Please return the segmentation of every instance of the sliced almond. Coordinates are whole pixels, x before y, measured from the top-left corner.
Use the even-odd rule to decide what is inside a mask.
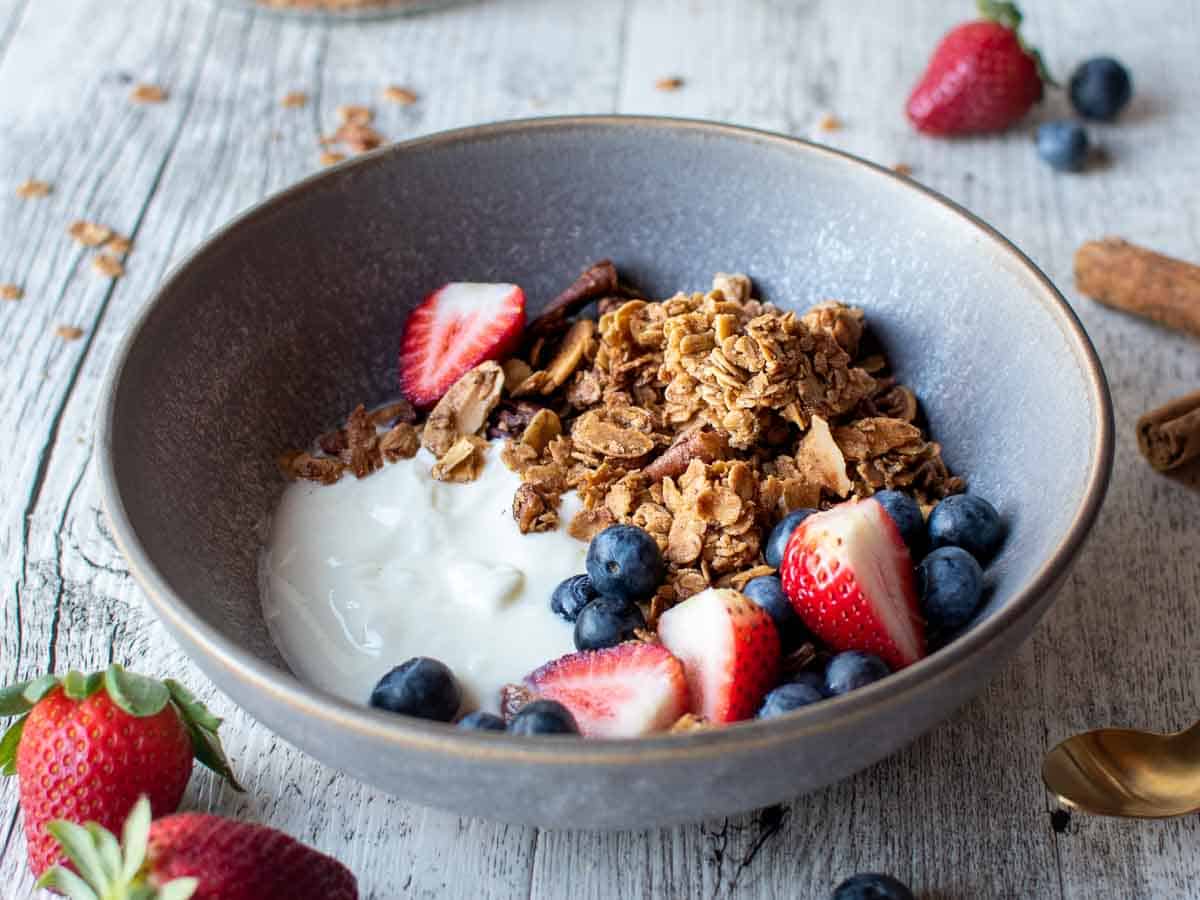
[[[500,365],[493,361],[486,361],[463,375],[443,396],[430,414],[423,432],[422,445],[440,459],[459,438],[476,434],[482,428],[491,412],[499,402],[503,387],[504,375]]]

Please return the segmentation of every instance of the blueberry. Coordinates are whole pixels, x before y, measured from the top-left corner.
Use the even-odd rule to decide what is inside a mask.
[[[825,692],[825,679],[822,673],[814,671],[803,671],[795,675],[789,679],[789,683],[802,684],[807,685],[816,689],[824,696]]]
[[[580,733],[574,717],[566,707],[556,701],[548,700],[537,700],[529,703],[520,709],[513,718],[508,727],[510,733],[520,735],[571,735]]]
[[[597,593],[629,602],[646,600],[655,592],[665,576],[665,564],[655,539],[643,530],[629,525],[615,525],[607,528],[594,537],[589,545],[586,562],[587,572]]]
[[[1089,143],[1087,132],[1078,123],[1067,121],[1055,121],[1042,124],[1037,128],[1035,140],[1037,151],[1040,157],[1057,171],[1068,171],[1077,172],[1083,169],[1088,155]]]
[[[788,540],[795,529],[804,519],[817,511],[813,509],[798,509],[789,513],[774,526],[769,535],[764,550],[766,564],[779,569]]]
[[[757,718],[763,719],[776,717],[824,699],[822,691],[809,684],[792,682],[780,686],[769,692],[757,713]]]
[[[587,575],[577,575],[566,579],[555,588],[551,598],[551,610],[568,622],[574,622],[581,608],[596,597],[597,593]]]
[[[830,696],[837,696],[865,686],[881,679],[890,674],[890,669],[880,658],[872,654],[858,651],[846,651],[835,656],[830,662],[825,675],[825,693]]]
[[[924,518],[916,501],[908,495],[898,491],[886,490],[874,494],[874,499],[880,503],[896,525],[915,562],[924,554],[927,544],[927,537]]]
[[[856,875],[844,881],[835,889],[832,900],[914,900],[914,896],[910,889],[892,876],[876,873],[865,873]]]
[[[505,722],[500,716],[484,711],[475,711],[462,718],[457,724],[458,728],[466,730],[503,731],[507,728]]]
[[[923,560],[917,570],[918,590],[921,600],[922,611],[931,632],[942,634],[956,631],[968,623],[978,607],[982,595],[983,571],[976,559],[963,548],[946,546],[933,551]]]
[[[780,639],[782,652],[786,653],[796,648],[807,638],[808,634],[801,619],[795,612],[783,589],[780,578],[776,576],[760,576],[747,582],[743,589],[745,596],[768,613],[773,621]]]
[[[1116,60],[1109,57],[1099,57],[1085,61],[1072,74],[1069,84],[1069,93],[1072,104],[1080,115],[1086,118],[1107,121],[1114,120],[1132,97],[1132,84],[1128,70]]]
[[[634,603],[627,603],[615,598],[601,596],[585,605],[578,614],[574,632],[574,642],[578,650],[599,649],[614,646],[634,637],[634,630],[646,626],[645,618],[639,606]]]
[[[451,670],[442,662],[428,657],[415,657],[391,670],[381,678],[372,691],[369,702],[372,707],[403,714],[445,722],[452,721],[461,703],[461,690]]]
[[[1005,528],[996,509],[988,501],[973,495],[953,495],[942,500],[931,512],[928,522],[928,530],[931,547],[935,549],[944,546],[959,546],[971,553],[982,564],[986,564],[995,554],[1004,540]]]

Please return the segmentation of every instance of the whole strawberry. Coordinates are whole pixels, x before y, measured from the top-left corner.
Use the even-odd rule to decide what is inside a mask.
[[[107,828],[116,829],[142,794],[148,797],[152,810],[161,816],[174,811],[182,798],[195,758],[228,779],[238,790],[216,733],[220,723],[185,687],[170,679],[162,682],[129,672],[114,663],[107,671],[86,675],[73,671],[61,678],[51,675],[0,690],[0,716],[20,716],[0,740],[0,767],[5,775],[17,774],[31,870],[38,875],[63,858],[58,845],[45,828],[52,820],[94,821]]]
[[[979,0],[978,7],[984,19],[960,25],[946,34],[936,48],[925,72],[907,100],[907,115],[917,129],[927,134],[948,135],[998,131],[1004,130],[1024,116],[1043,97],[1043,82],[1051,83],[1038,53],[1023,43],[1017,30],[1023,17],[1015,4],[993,0]]]
[[[172,815],[151,822],[151,802],[143,795],[136,802],[122,830],[122,847],[110,831],[91,821],[84,827],[62,819],[48,824],[48,830],[61,845],[79,875],[59,866],[48,870],[37,884],[60,891],[73,900],[96,900],[100,898],[126,898],[136,900],[358,900],[356,877],[341,863],[276,830],[208,814],[188,813]]]

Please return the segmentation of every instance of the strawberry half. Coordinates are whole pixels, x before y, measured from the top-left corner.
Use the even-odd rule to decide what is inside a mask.
[[[685,600],[662,615],[658,623],[658,633],[663,645],[682,662],[690,690],[692,711],[712,723],[728,723],[752,717],[758,709],[766,692],[776,685],[780,663],[780,642],[774,623],[766,612],[739,592],[727,589],[708,589]]]
[[[848,501],[804,520],[793,533],[784,552],[780,573],[786,595],[808,628],[835,651],[858,650],[876,654],[896,670],[925,656],[925,640],[917,603],[912,559],[897,527],[883,507],[874,499]]]
[[[542,666],[527,677],[524,682],[538,697],[558,701],[571,711],[584,737],[627,738],[641,736],[668,728],[688,711],[688,688],[682,664],[663,646],[632,641],[612,647],[570,654]]]
[[[405,324],[399,356],[399,374],[400,388],[408,400],[421,409],[430,409],[462,375],[484,361],[502,359],[514,351],[525,324],[525,295],[515,284],[451,282],[432,293],[409,316]]]

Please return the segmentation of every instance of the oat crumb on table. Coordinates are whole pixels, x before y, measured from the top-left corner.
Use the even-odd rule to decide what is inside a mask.
[[[125,271],[121,262],[117,257],[107,253],[99,253],[92,261],[92,268],[98,273],[109,278],[118,278],[124,275]]]
[[[308,101],[308,95],[300,91],[293,91],[284,95],[281,101],[281,105],[286,108],[298,108],[306,106]]]
[[[383,98],[389,102],[404,106],[415,104],[419,98],[417,94],[411,90],[397,85],[390,85],[383,90]]]
[[[372,109],[364,105],[351,104],[339,106],[337,110],[337,114],[339,121],[343,124],[355,124],[366,125],[371,123],[374,117],[374,113]]]
[[[678,76],[660,77],[655,83],[655,88],[660,91],[671,92],[680,90],[684,85],[684,79]]]
[[[24,291],[20,286],[10,283],[0,284],[0,298],[9,301],[16,301],[24,298]]]
[[[84,333],[83,329],[72,325],[63,325],[61,324],[55,327],[55,334],[64,340],[69,342],[77,340],[82,337]]]
[[[115,236],[113,230],[107,226],[97,223],[84,220],[76,220],[68,227],[68,234],[79,243],[87,247],[99,247]]]
[[[17,186],[16,191],[16,195],[22,199],[32,199],[45,197],[52,191],[52,185],[47,182],[34,179],[28,179]]]
[[[912,166],[906,163],[900,162],[901,163],[896,163],[892,166],[892,170],[898,174],[907,177],[911,177],[914,171]]]
[[[132,247],[132,241],[128,238],[114,233],[114,235],[103,245],[103,249],[112,254],[123,257],[129,253]]]
[[[832,114],[824,114],[818,121],[817,125],[818,129],[824,132],[830,132],[839,130],[843,127],[843,123],[839,118]]]
[[[135,86],[131,92],[130,98],[134,103],[146,104],[163,103],[167,98],[167,94],[164,89],[156,85],[146,83],[142,83]]]
[[[323,166],[330,166],[344,161],[346,157],[344,153],[326,151],[321,154],[319,158],[319,163]]]

